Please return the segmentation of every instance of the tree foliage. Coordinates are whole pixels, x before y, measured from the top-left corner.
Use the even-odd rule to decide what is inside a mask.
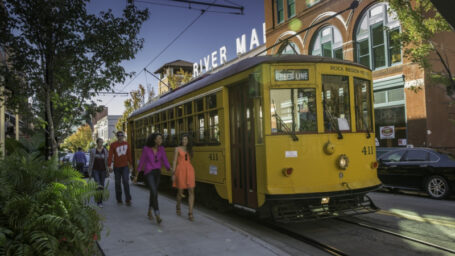
[[[67,149],[68,149],[73,152],[76,152],[78,147],[81,147],[84,151],[88,151],[93,143],[92,135],[92,131],[89,125],[86,125],[79,127],[77,131],[65,139],[61,146],[62,148]]]
[[[175,73],[177,74],[169,75],[168,78],[168,85],[169,85],[171,89],[175,89],[180,86],[189,82],[192,78],[192,74],[184,71],[181,67],[180,70]]]
[[[136,110],[143,106],[145,101],[146,91],[144,87],[140,84],[138,89],[130,92],[130,98],[124,101],[124,104],[125,110],[121,117],[119,119],[116,124],[116,129],[119,131],[124,130],[124,129],[123,125],[126,124],[128,116],[131,114]],[[154,97],[151,94],[149,98],[150,98]]]
[[[442,32],[451,31],[450,25],[445,20],[436,9],[430,0],[388,0],[391,8],[396,12],[401,24],[402,31],[397,39],[401,41],[404,49],[404,55],[424,69],[433,71],[432,78],[444,83],[447,87],[447,91],[448,95],[455,99],[455,83],[449,67],[449,61],[446,50],[443,43],[439,43],[434,40],[436,35]],[[432,68],[429,57],[431,53],[435,53],[438,59],[444,67],[444,71],[436,72],[430,68]]]
[[[19,98],[18,102],[25,102],[24,99],[33,98],[34,108],[45,126],[49,144],[54,155],[57,149],[57,139],[62,131],[68,131],[70,126],[76,124],[89,116],[89,112],[94,112],[94,102],[85,105],[86,101],[101,91],[109,90],[114,83],[122,83],[128,74],[121,65],[122,61],[132,59],[143,44],[143,40],[137,38],[141,25],[148,17],[148,10],[138,10],[133,4],[127,4],[121,17],[116,17],[111,10],[105,11],[98,14],[90,14],[87,10],[87,4],[90,0],[62,0],[58,1],[38,0],[4,0],[0,6],[2,14],[1,18],[2,30],[0,34],[0,46],[8,51],[8,66],[1,69],[5,79],[6,87],[11,89],[12,95]]]
[[[109,197],[107,191],[97,191],[95,181],[87,182],[81,178],[79,173],[69,166],[59,167],[55,158],[46,161],[36,153],[23,152],[19,150],[0,162],[0,183],[2,187],[0,191],[0,255],[94,255],[95,241],[99,239],[102,228],[101,220],[95,209],[89,205],[90,197],[97,196]]]

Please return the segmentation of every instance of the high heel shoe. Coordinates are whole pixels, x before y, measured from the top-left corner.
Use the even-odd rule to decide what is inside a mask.
[[[188,213],[188,218],[190,221],[194,221],[194,218],[192,213]]]
[[[179,216],[181,216],[181,210],[180,206],[176,206],[176,214]]]

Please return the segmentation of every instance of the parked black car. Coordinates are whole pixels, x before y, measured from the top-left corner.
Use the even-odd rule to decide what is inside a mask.
[[[432,198],[439,199],[443,198],[449,195],[451,191],[455,191],[455,160],[448,154],[441,153],[429,148],[400,148],[392,150],[381,155],[378,158],[379,165],[378,170],[378,177],[386,187],[399,188],[417,190],[422,190],[428,193]]]

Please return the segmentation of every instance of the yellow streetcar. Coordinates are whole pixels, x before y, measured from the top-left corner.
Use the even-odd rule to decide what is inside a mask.
[[[364,66],[351,62],[315,56],[292,55],[286,56],[260,56],[246,59],[217,72],[206,75],[162,96],[157,100],[134,112],[128,119],[128,137],[134,151],[133,155],[136,165],[147,137],[150,133],[158,132],[162,134],[169,159],[173,159],[174,148],[178,143],[182,134],[191,134],[194,145],[194,157],[192,161],[196,172],[197,190],[209,189],[203,195],[216,194],[233,205],[256,213],[261,216],[272,217],[277,221],[287,222],[370,212],[377,209],[366,194],[379,188],[381,184],[377,177],[372,96],[372,72]],[[163,170],[162,175],[171,175]]]

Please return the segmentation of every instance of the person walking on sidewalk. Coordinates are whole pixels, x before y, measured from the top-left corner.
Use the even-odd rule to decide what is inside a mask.
[[[87,161],[86,157],[84,152],[83,152],[81,147],[78,147],[78,151],[74,154],[73,159],[73,166],[75,166],[78,171],[82,174],[84,174],[83,170],[85,165],[86,165]]]
[[[118,131],[116,134],[118,140],[114,142],[110,145],[108,160],[108,164],[110,172],[114,171],[115,179],[115,189],[117,202],[121,204],[123,203],[122,198],[122,192],[121,183],[123,184],[123,188],[125,193],[126,205],[129,206],[131,205],[131,197],[129,185],[129,174],[132,167],[131,152],[128,143],[124,140],[125,138],[123,131]],[[111,167],[113,162],[113,168]]]
[[[189,208],[188,217],[190,221],[194,220],[193,214],[193,210],[195,195],[194,197],[195,179],[195,172],[190,160],[193,157],[192,144],[188,135],[182,135],[181,146],[176,147],[174,155],[173,168],[173,173],[172,177],[173,181],[173,187],[176,187],[178,189],[176,211],[177,215],[181,216],[181,201],[184,197],[183,192],[184,188],[188,190],[189,197],[188,202]]]
[[[98,185],[97,190],[101,191],[104,190],[105,178],[109,176],[108,169],[108,151],[104,148],[103,143],[103,139],[99,137],[96,141],[96,147],[90,150],[89,174],[89,177],[93,177],[95,181],[96,181]],[[103,200],[102,193],[95,198],[97,205],[101,208],[103,207],[102,200]]]
[[[146,146],[144,146],[138,167],[138,172],[143,170],[144,172],[145,181],[150,191],[148,214],[147,214],[150,220],[153,220],[153,216],[152,211],[153,209],[158,225],[161,221],[158,200],[158,192],[157,190],[159,185],[162,165],[166,167],[169,172],[170,170],[170,165],[167,158],[166,153],[163,146],[161,146],[162,142],[162,136],[158,133],[154,133],[148,137],[146,142]],[[137,173],[134,180],[137,181]]]

